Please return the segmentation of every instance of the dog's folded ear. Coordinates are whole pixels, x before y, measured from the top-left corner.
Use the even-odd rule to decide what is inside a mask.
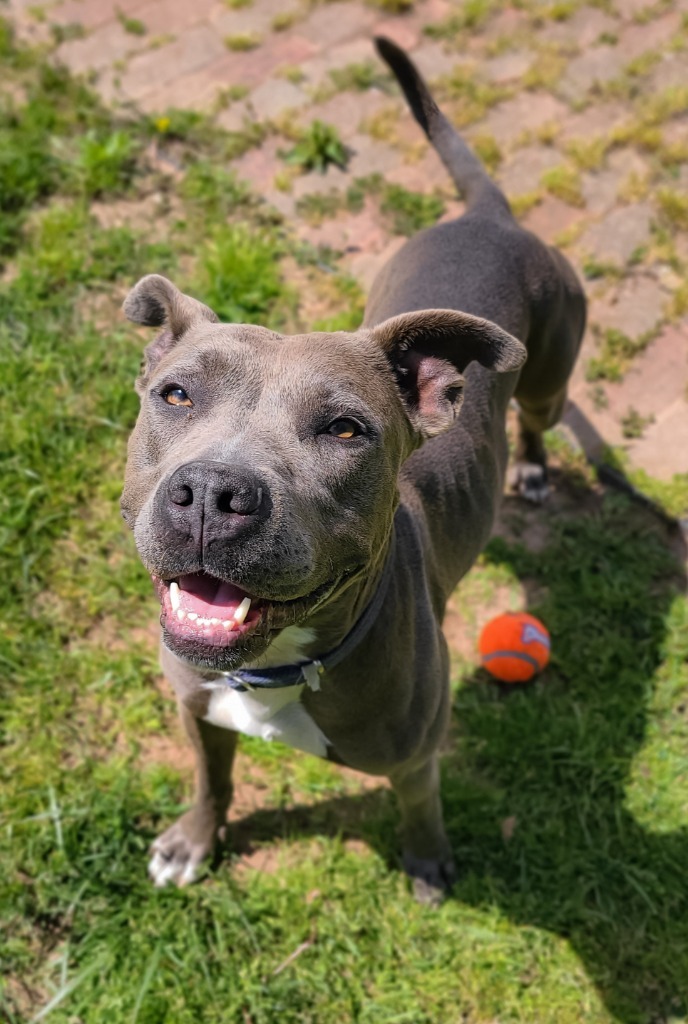
[[[202,320],[215,323],[220,319],[211,309],[195,299],[181,292],[167,279],[160,275],[151,274],[142,278],[129,293],[123,304],[123,312],[130,321],[146,326],[167,328],[145,349],[142,373],[143,377],[147,376],[164,355],[168,353],[193,323]]]
[[[180,337],[195,320],[202,319],[212,322],[218,322],[218,317],[210,308],[180,291],[166,278],[160,275],[152,274],[142,278],[129,293],[123,305],[123,310],[127,318],[133,322],[147,326],[167,326],[174,338]]]
[[[520,341],[494,323],[459,311],[434,309],[402,314],[391,318],[372,328],[371,333],[390,361],[411,422],[424,438],[431,437],[449,428],[458,415],[463,399],[463,372],[469,363],[476,361],[490,370],[500,372],[516,371],[524,364],[527,354],[525,347]]]

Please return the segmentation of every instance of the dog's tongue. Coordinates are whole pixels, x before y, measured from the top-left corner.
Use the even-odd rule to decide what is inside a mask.
[[[233,619],[237,610],[248,595],[240,588],[229,583],[222,582],[204,573],[181,576],[178,581],[182,608],[187,614],[191,612],[203,618],[217,618],[221,620]]]

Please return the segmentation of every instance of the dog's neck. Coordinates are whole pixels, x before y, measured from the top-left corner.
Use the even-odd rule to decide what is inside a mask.
[[[241,668],[258,669],[289,665],[296,665],[318,660],[341,646],[352,632],[374,599],[393,553],[393,534],[390,535],[373,563],[343,586],[302,624],[284,628],[275,638],[264,653]]]

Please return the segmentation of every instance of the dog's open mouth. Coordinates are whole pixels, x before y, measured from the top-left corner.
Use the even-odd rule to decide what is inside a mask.
[[[268,608],[267,602],[252,598],[238,586],[223,581],[202,572],[180,576],[173,580],[163,580],[152,577],[162,606],[162,624],[169,634],[184,640],[215,647],[233,647],[243,637],[255,631]]]
[[[358,567],[321,585],[303,597],[279,601],[253,596],[235,584],[221,580],[203,571],[182,575],[168,581],[152,574],[152,579],[161,604],[161,624],[166,634],[182,649],[202,655],[203,649],[211,648],[217,653],[235,648],[244,649],[251,638],[261,636],[266,639],[273,633],[301,621],[333,593],[347,579],[353,576]]]

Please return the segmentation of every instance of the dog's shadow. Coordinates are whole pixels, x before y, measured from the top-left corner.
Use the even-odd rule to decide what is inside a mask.
[[[456,694],[452,733],[443,758],[443,801],[460,874],[452,898],[476,906],[496,906],[515,923],[546,929],[569,940],[610,1011],[623,1024],[658,1022],[684,1015],[688,1007],[688,831],[653,832],[653,800],[680,807],[675,788],[686,782],[671,778],[671,758],[661,739],[667,689],[665,682],[648,732],[648,709],[655,696],[655,677],[662,663],[673,602],[684,586],[685,543],[649,513],[618,498],[580,492],[552,510],[526,513],[530,523],[544,516],[550,530],[549,543],[538,555],[511,539],[495,538],[487,548],[486,559],[514,569],[553,635],[554,664],[535,685],[502,691],[478,671]],[[239,822],[234,842],[330,832],[362,837],[396,866],[391,793],[379,791],[281,811],[258,811]],[[507,499],[505,515],[523,516],[522,508]],[[674,652],[674,672],[681,657]]]

